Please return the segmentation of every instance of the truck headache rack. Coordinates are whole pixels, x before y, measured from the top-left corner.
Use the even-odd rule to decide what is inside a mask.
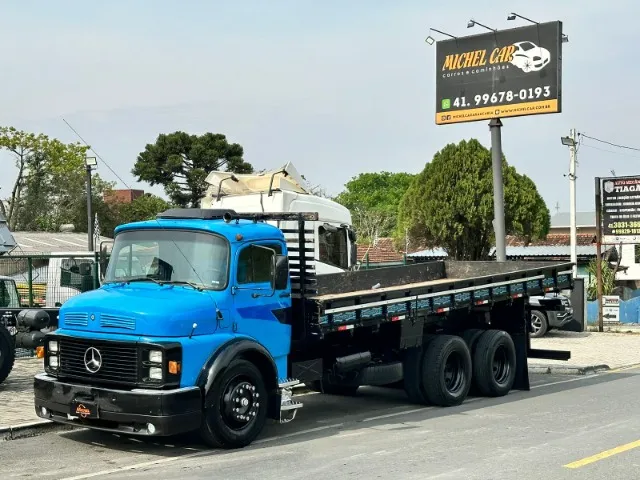
[[[317,221],[320,215],[316,212],[305,212],[283,213],[278,212],[272,213],[268,212],[254,213],[239,213],[231,209],[173,208],[175,209],[169,209],[157,215],[157,219],[187,219],[210,220],[224,220],[228,222],[235,220],[272,221],[296,221],[300,220],[309,221]]]

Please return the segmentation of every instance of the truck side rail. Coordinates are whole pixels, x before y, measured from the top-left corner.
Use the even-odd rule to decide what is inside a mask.
[[[401,286],[378,293],[373,289],[369,293],[343,297],[333,300],[323,300],[321,296],[316,298],[317,321],[323,332],[347,330],[355,327],[401,320],[409,316],[421,316],[442,314],[452,310],[473,308],[475,306],[484,306],[503,301],[573,288],[573,280],[570,263],[532,269],[525,269],[499,275],[447,281],[424,286],[407,285]]]

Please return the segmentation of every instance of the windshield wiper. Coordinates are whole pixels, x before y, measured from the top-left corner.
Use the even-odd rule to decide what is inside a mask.
[[[203,291],[203,288],[197,284],[191,281],[177,280],[168,280],[170,281],[166,281],[158,282],[162,284],[181,285],[188,285],[195,289],[199,291]]]
[[[128,284],[132,282],[150,281],[160,285],[162,285],[162,282],[154,278],[144,276],[146,277],[137,277],[129,278],[125,280],[122,280],[123,283],[127,283]]]

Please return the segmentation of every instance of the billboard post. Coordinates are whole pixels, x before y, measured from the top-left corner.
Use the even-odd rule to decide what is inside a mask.
[[[602,271],[602,214],[601,181],[601,177],[595,177],[595,195],[596,217],[596,245],[597,265],[596,272],[597,290],[598,312],[598,331],[603,333],[603,306],[602,302],[603,296]]]
[[[501,131],[502,123],[499,118],[495,118],[490,121],[489,125],[491,136],[491,146],[493,174],[494,210],[494,229],[496,240],[496,260],[500,262],[506,261],[506,238],[504,212],[503,175],[502,168],[502,152]]]

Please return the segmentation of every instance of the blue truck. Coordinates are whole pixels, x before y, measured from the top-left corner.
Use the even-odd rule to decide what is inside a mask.
[[[44,372],[34,377],[34,409],[41,418],[92,429],[151,437],[198,431],[205,443],[218,448],[240,448],[252,443],[268,420],[283,423],[292,421],[302,406],[294,387],[301,384],[326,394],[355,395],[362,385],[405,389],[409,402],[447,407],[461,404],[470,392],[486,396],[502,396],[514,389],[529,390],[527,357],[569,359],[570,352],[531,349],[527,297],[572,288],[571,263],[437,261],[405,266],[315,275],[312,223],[318,219],[317,213],[238,213],[232,210],[190,208],[167,210],[151,220],[118,226],[102,287],[73,297],[60,307],[57,330],[46,334],[44,345]],[[25,311],[23,317],[45,322],[45,311]]]

